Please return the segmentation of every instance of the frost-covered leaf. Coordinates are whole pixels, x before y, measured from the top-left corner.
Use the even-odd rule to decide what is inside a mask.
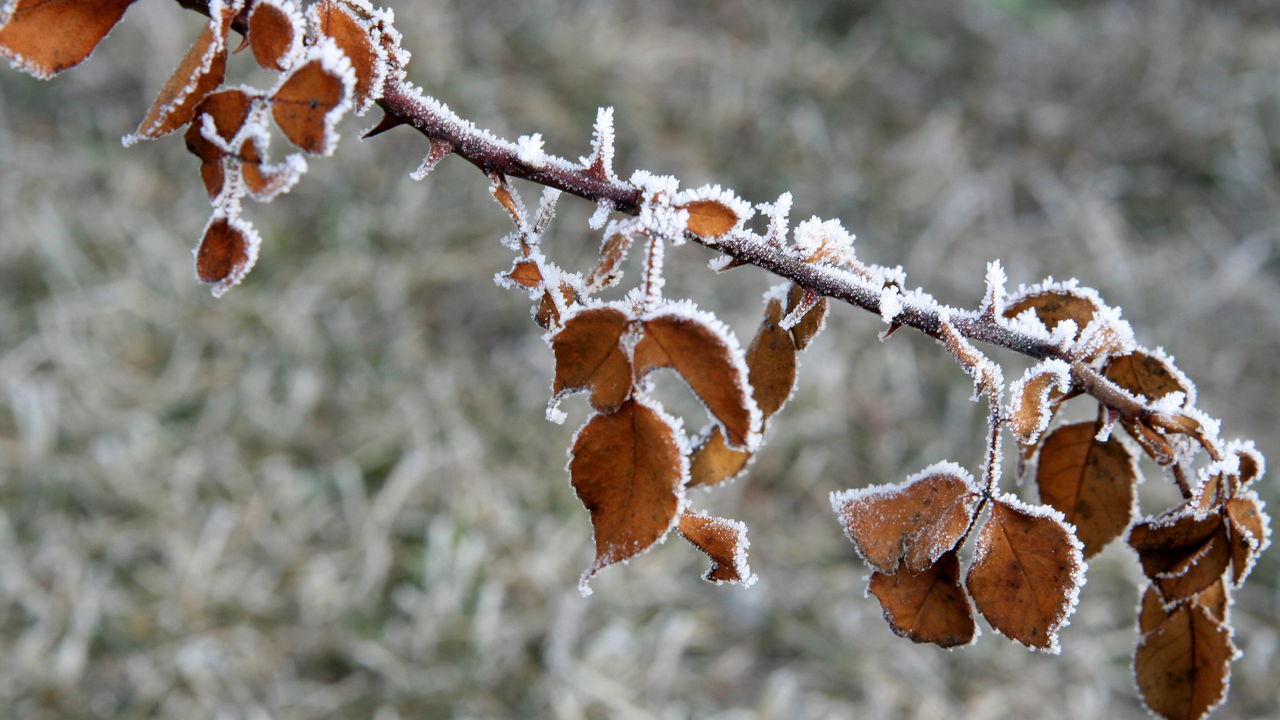
[[[931,566],[919,572],[912,572],[903,565],[892,574],[873,572],[867,589],[880,601],[884,617],[896,634],[918,643],[932,643],[947,648],[969,644],[976,636],[976,626],[969,598],[959,584],[960,570],[957,553],[953,550],[945,553]]]
[[[1147,706],[1153,713],[1171,720],[1197,720],[1206,716],[1226,698],[1231,663],[1237,654],[1227,627],[1213,618],[1209,611],[1199,604],[1181,604],[1139,642],[1135,654],[1134,667],[1138,688]]]
[[[559,327],[561,323],[562,309],[569,309],[576,305],[580,299],[578,289],[568,283],[561,282],[556,287],[550,287],[543,292],[538,305],[533,312],[535,322],[544,329],[551,329]]]
[[[1007,419],[1009,430],[1018,442],[1024,446],[1034,444],[1048,426],[1053,414],[1053,400],[1068,392],[1071,386],[1071,366],[1059,359],[1049,359],[1029,368],[1022,378],[1012,384]]]
[[[1136,498],[1135,486],[1139,481],[1137,462],[1124,445],[1114,438],[1103,441],[1097,440],[1098,426],[1097,422],[1081,422],[1058,427],[1044,440],[1036,476],[1041,501],[1064,513],[1066,521],[1076,525],[1076,535],[1083,542],[1085,559],[1098,552],[1127,528],[1131,522]]]
[[[614,413],[594,415],[577,434],[571,449],[568,467],[574,489],[591,515],[596,549],[595,560],[581,578],[579,587],[586,595],[590,579],[604,567],[630,559],[663,539],[675,524],[683,503],[683,487],[687,472],[679,429],[674,420],[643,400],[627,400]]]
[[[354,93],[355,113],[362,114],[381,94],[387,71],[386,51],[382,45],[380,31],[368,18],[360,17],[350,3],[343,0],[321,0],[308,8],[308,17],[317,33],[334,40],[353,68],[355,77]]]
[[[712,486],[737,477],[746,467],[752,456],[751,452],[729,448],[725,440],[722,428],[718,425],[712,425],[704,435],[702,441],[692,453],[690,459],[690,486]]]
[[[256,262],[260,244],[260,237],[250,224],[233,214],[220,208],[215,210],[204,232],[202,240],[195,253],[196,276],[201,282],[212,284],[212,294],[217,298],[240,282]]]
[[[801,317],[789,328],[797,350],[804,351],[825,326],[825,320],[828,308],[828,298],[819,296],[813,301],[809,296],[813,292],[793,284],[787,295],[786,318],[796,314],[798,309],[805,305],[809,307],[799,311]]]
[[[723,236],[735,227],[740,221],[738,216],[729,205],[717,200],[705,199],[691,202],[676,208],[688,211],[689,215],[687,229],[702,238],[717,238]]]
[[[907,479],[904,483],[833,492],[830,497],[832,505],[847,535],[861,556],[875,569],[888,574],[895,573],[901,560],[911,572],[924,572],[945,553],[953,549],[969,528],[979,496],[969,473],[952,463],[938,463]]]
[[[809,263],[822,263],[840,266],[851,263],[856,259],[853,248],[854,236],[843,227],[839,220],[821,220],[815,216],[797,225],[793,233],[797,255],[803,261]]]
[[[1074,283],[1055,283],[1050,280],[1042,284],[1023,290],[1005,303],[1003,314],[1005,318],[1014,318],[1031,309],[1039,321],[1051,332],[1060,322],[1068,320],[1073,321],[1078,331],[1086,327],[1103,304],[1095,291],[1079,287]]]
[[[530,289],[537,289],[543,286],[544,279],[541,271],[537,263],[531,260],[516,260],[512,268],[504,277],[512,283],[519,286]]]
[[[686,512],[679,517],[678,530],[682,536],[711,559],[712,564],[702,579],[715,584],[733,583],[748,586],[753,585],[757,578],[751,571],[747,561],[747,551],[750,546],[745,525],[739,521],[711,516],[702,513]]]
[[[782,316],[782,304],[779,298],[770,298],[766,305],[764,319],[745,355],[749,373],[749,382],[753,390],[754,399],[765,419],[775,414],[791,397],[797,378],[797,353],[791,334],[780,327]]]
[[[172,132],[190,122],[194,118],[197,106],[211,93],[221,85],[225,75],[228,50],[226,41],[231,24],[243,3],[239,0],[232,2],[214,0],[209,5],[210,20],[166,83],[136,131],[122,140],[126,146],[143,140],[157,138]]]
[[[552,336],[550,341],[555,358],[555,378],[553,382],[553,403],[571,392],[591,390],[590,402],[598,411],[609,412],[618,407],[631,395],[632,377],[631,367],[622,345],[623,334],[627,331],[630,317],[614,307],[598,307],[577,312],[568,318],[561,329]]]
[[[1269,518],[1263,511],[1264,504],[1254,491],[1246,491],[1226,501],[1225,509],[1230,526],[1230,531],[1232,562],[1232,580],[1237,585],[1243,582],[1251,569],[1257,557],[1270,544],[1270,533]]]
[[[1188,378],[1173,364],[1170,358],[1161,352],[1152,353],[1140,350],[1110,359],[1105,366],[1103,372],[1106,377],[1124,389],[1151,402],[1159,400],[1170,393],[1179,392],[1183,394],[1182,408],[1194,404],[1195,388]]]
[[[1025,505],[1009,495],[993,503],[991,515],[981,529],[965,583],[978,610],[997,631],[1032,648],[1058,652],[1058,631],[1074,610],[1085,569],[1080,543],[1063,521],[1060,513],[1046,506],[1034,507]]]
[[[9,59],[13,65],[41,79],[46,79],[81,62],[87,58],[117,23],[134,0],[9,0],[0,10],[0,52]]]
[[[758,443],[762,420],[761,415],[748,387],[748,374],[741,349],[731,331],[712,315],[697,310],[687,303],[666,303],[643,318],[643,336],[634,349],[635,377],[641,378],[654,369],[666,367],[674,369],[686,382],[723,428],[729,445],[736,449],[754,450]]]
[[[288,70],[302,55],[305,30],[304,20],[295,0],[257,0],[248,18],[248,40],[255,59],[260,66],[266,69],[280,71]]]
[[[585,285],[590,293],[598,290],[616,285],[622,277],[621,264],[625,259],[634,241],[634,236],[629,233],[620,231],[606,235],[601,245],[598,262],[589,275]]]
[[[1265,473],[1265,458],[1256,448],[1252,441],[1243,442],[1235,441],[1228,445],[1228,452],[1236,456],[1238,463],[1238,472],[1241,486],[1249,485]]]
[[[354,84],[354,75],[346,58],[330,38],[310,47],[304,61],[294,66],[271,94],[272,114],[278,126],[292,143],[309,153],[328,155],[335,149],[338,137],[334,127],[348,108]]]
[[[1210,586],[1220,578],[1231,560],[1230,546],[1221,514],[1216,512],[1199,516],[1186,506],[1179,506],[1159,516],[1145,520],[1133,526],[1129,533],[1128,542],[1137,552],[1145,575],[1157,586],[1166,602],[1173,602],[1190,597]]]
[[[247,190],[258,201],[265,202],[290,189],[307,169],[306,161],[298,154],[289,155],[284,162],[272,165],[267,162],[264,148],[266,144],[265,136],[254,136],[244,138],[234,159]]]

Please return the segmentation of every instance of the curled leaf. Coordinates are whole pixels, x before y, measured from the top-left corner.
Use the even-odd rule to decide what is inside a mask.
[[[932,565],[918,572],[912,572],[903,565],[891,574],[875,571],[871,577],[868,589],[880,602],[885,619],[896,634],[918,643],[932,643],[947,648],[969,644],[976,637],[976,626],[969,598],[959,584],[960,571],[957,553],[953,550],[945,553]]]
[[[1094,291],[1073,285],[1053,283],[1049,281],[1042,285],[1035,286],[1008,300],[1004,307],[1003,315],[1007,318],[1014,318],[1031,309],[1037,318],[1050,332],[1061,322],[1069,320],[1074,323],[1078,332],[1085,328],[1103,306],[1101,300]]]
[[[354,79],[350,64],[331,39],[327,39],[311,47],[304,61],[294,67],[271,94],[272,114],[278,126],[291,142],[308,153],[328,155],[335,149],[338,137],[333,127],[349,107]]]
[[[679,517],[678,530],[682,536],[711,559],[712,565],[702,579],[715,584],[733,583],[748,586],[754,584],[757,578],[751,571],[747,562],[747,550],[750,546],[746,533],[747,527],[739,521],[709,516],[702,513],[685,512]]]
[[[797,350],[804,350],[824,327],[828,308],[828,299],[798,285],[793,284],[788,292],[785,318],[791,318],[799,313],[799,318],[789,327]]]
[[[737,477],[746,467],[752,456],[751,452],[729,448],[725,440],[722,428],[718,425],[711,425],[703,435],[703,440],[692,453],[690,459],[690,486],[712,486]]]
[[[1085,559],[1097,553],[1130,525],[1136,498],[1135,486],[1139,480],[1138,463],[1122,443],[1113,438],[1103,441],[1097,440],[1098,426],[1097,422],[1083,422],[1058,427],[1044,440],[1036,476],[1041,500],[1064,514],[1066,521],[1076,526],[1076,535],[1083,542]]]
[[[206,227],[200,244],[195,253],[196,276],[201,282],[212,284],[212,295],[218,297],[240,282],[256,262],[260,244],[259,236],[249,223],[221,209],[216,209]]]
[[[308,16],[319,35],[332,39],[350,62],[355,76],[354,93],[355,113],[362,114],[382,93],[382,85],[386,78],[387,70],[386,52],[381,39],[381,32],[371,18],[360,16],[348,3],[341,0],[321,0],[308,8]]]
[[[641,400],[627,400],[614,413],[594,415],[578,433],[570,452],[569,470],[573,487],[591,515],[596,549],[595,560],[581,578],[579,588],[587,595],[589,580],[604,567],[627,560],[643,552],[662,539],[675,524],[683,501],[683,489],[687,468],[674,421],[656,408]]]
[[[591,292],[616,285],[622,277],[621,264],[625,259],[634,241],[634,235],[624,232],[617,232],[606,236],[602,242],[597,263],[587,278],[586,286]]]
[[[248,40],[255,59],[260,66],[266,69],[280,71],[288,70],[303,54],[304,24],[303,19],[294,0],[257,0],[248,18]]]
[[[1074,610],[1085,567],[1079,541],[1064,523],[1061,514],[1047,507],[1031,507],[1008,496],[993,503],[992,514],[981,528],[966,580],[967,587],[978,610],[997,631],[1032,648],[1058,652],[1058,631]]]
[[[49,79],[54,75],[78,64],[87,58],[118,22],[134,0],[10,0],[7,7],[0,7],[0,54],[8,58],[13,65],[41,79]]]
[[[1186,507],[1179,507],[1161,515],[1134,525],[1128,536],[1128,542],[1137,552],[1145,575],[1157,586],[1166,602],[1175,602],[1199,593],[1219,579],[1231,561],[1231,550],[1221,513],[1198,515]]]
[[[1269,518],[1263,511],[1264,504],[1254,491],[1246,491],[1226,501],[1225,510],[1230,528],[1232,575],[1232,581],[1237,585],[1243,582],[1251,569],[1257,557],[1270,543],[1270,533]]]
[[[1008,426],[1011,433],[1019,443],[1025,446],[1034,444],[1048,426],[1053,414],[1053,399],[1067,393],[1071,387],[1071,368],[1065,361],[1050,358],[1027,370],[1023,377],[1013,383],[1007,417]]]
[[[1115,357],[1108,361],[1103,370],[1105,376],[1118,385],[1136,395],[1144,397],[1149,401],[1155,401],[1173,392],[1183,393],[1183,408],[1195,403],[1195,386],[1163,353],[1152,353],[1141,350],[1136,351]]]

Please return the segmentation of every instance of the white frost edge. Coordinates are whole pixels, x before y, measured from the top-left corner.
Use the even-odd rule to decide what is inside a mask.
[[[741,580],[716,580],[711,577],[719,563],[709,553],[690,541],[697,550],[711,559],[712,565],[701,579],[718,586],[727,585],[739,585],[745,588],[755,585],[760,578],[751,571],[748,560],[748,551],[751,545],[746,524],[738,520],[713,516],[701,511],[686,511],[685,514],[708,520],[715,526],[729,530],[736,536],[732,561],[733,570]]]
[[[354,70],[350,61],[332,38],[324,37],[321,41],[310,47],[305,58],[284,74],[268,94],[272,99],[299,70],[314,61],[319,61],[323,70],[332,76],[336,76],[343,85],[343,99],[324,115],[324,146],[318,154],[322,156],[332,155],[338,145],[339,135],[335,129],[336,125],[352,105],[356,80]]]
[[[216,206],[201,234],[201,241],[192,251],[193,261],[198,258],[199,250],[209,229],[215,222],[225,219],[231,228],[244,235],[246,243],[246,260],[241,266],[234,268],[232,273],[222,280],[211,284],[211,293],[214,298],[219,298],[231,288],[239,284],[256,263],[261,243],[261,239],[253,225],[239,216],[239,204],[233,201],[224,206]],[[195,278],[198,283],[205,284],[196,271]]]
[[[284,72],[294,67],[305,55],[305,44],[306,22],[302,12],[296,0],[257,0],[249,16],[249,26],[252,27],[252,18],[259,8],[266,6],[272,6],[285,15],[291,27],[293,35],[289,49],[275,60]]]
[[[1066,362],[1057,358],[1051,358],[1043,361],[1027,369],[1022,376],[1011,385],[1009,403],[1006,410],[1006,417],[1014,417],[1021,409],[1028,384],[1034,379],[1045,376],[1053,376],[1056,382],[1042,387],[1039,392],[1038,402],[1040,414],[1033,430],[1024,436],[1014,433],[1021,444],[1034,443],[1047,428],[1051,419],[1051,414],[1048,400],[1050,392],[1055,389],[1063,393],[1070,391],[1071,385],[1071,366]]]
[[[369,93],[367,98],[354,98],[355,83],[346,93],[352,106],[353,115],[363,116],[382,96],[389,70],[386,49],[382,43],[381,18],[367,0],[344,0],[340,2],[328,2],[327,7],[343,13],[351,22],[364,31],[373,55],[372,72],[369,84]],[[314,3],[308,7],[306,15],[316,37],[332,41],[331,37],[325,36],[319,31],[322,24],[319,15],[322,3]],[[357,14],[357,9],[369,16],[366,20]]]

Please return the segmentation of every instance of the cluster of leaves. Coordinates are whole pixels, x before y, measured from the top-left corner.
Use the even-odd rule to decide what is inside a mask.
[[[503,242],[516,256],[497,283],[527,293],[556,363],[547,417],[562,422],[562,398],[583,392],[593,412],[572,440],[567,470],[594,526],[595,557],[579,581],[584,595],[597,572],[643,553],[675,531],[712,560],[706,581],[751,585],[746,526],[691,508],[688,489],[716,487],[744,473],[774,417],[795,391],[798,356],[822,329],[831,297],[877,312],[891,333],[907,325],[936,338],[974,380],[974,399],[988,404],[987,444],[979,479],[954,462],[935,463],[901,483],[831,493],[831,504],[856,550],[873,570],[868,584],[894,633],[947,648],[970,643],[977,634],[975,610],[997,631],[1034,649],[1055,651],[1084,583],[1085,560],[1124,534],[1146,575],[1134,668],[1147,707],[1166,717],[1202,718],[1224,699],[1234,648],[1228,614],[1231,590],[1243,582],[1269,538],[1269,520],[1252,485],[1264,474],[1265,461],[1250,441],[1220,439],[1218,421],[1195,407],[1195,388],[1164,351],[1138,346],[1128,324],[1091,289],[1051,280],[1008,294],[999,262],[989,264],[984,299],[975,311],[944,306],[922,290],[908,290],[904,271],[859,262],[850,233],[837,221],[815,218],[790,226],[791,195],[753,206],[719,185],[681,191],[677,179],[638,171],[625,181],[613,173],[613,111],[599,111],[590,154],[574,162],[546,154],[538,134],[509,143],[478,129],[404,80],[408,60],[391,12],[360,0],[177,0],[210,19],[126,145],[186,128],[186,147],[195,155],[214,210],[196,253],[196,275],[219,295],[242,279],[256,260],[260,239],[240,212],[244,197],[264,202],[290,189],[307,167],[303,156],[332,153],[339,118],[380,106],[385,114],[369,137],[407,123],[429,138],[428,154],[414,177],[423,177],[447,155],[457,153],[487,173],[491,193],[515,225]],[[0,50],[20,69],[47,78],[84,60],[134,0],[8,0],[0,10]],[[765,293],[761,325],[746,349],[712,313],[663,295],[664,251],[689,240],[720,252],[710,265],[717,273],[751,263],[789,280]],[[563,269],[545,254],[542,242],[562,190],[599,203],[589,225],[601,235],[599,259],[586,273]],[[654,397],[654,370],[671,369],[704,405],[709,422],[694,438]],[[1182,491],[1182,503],[1145,517],[1135,501],[1143,454]],[[273,88],[223,87],[233,30],[261,68],[279,74]],[[1030,504],[1000,489],[1004,435],[1016,441],[1019,474],[1034,475],[1041,504]],[[1003,368],[970,343],[981,339],[1038,360],[1017,380],[1006,384]],[[1084,396],[1097,402],[1096,420],[1064,424],[1054,420],[1065,403]],[[531,214],[508,179],[514,175],[548,186]],[[603,294],[622,283],[624,263],[634,247],[642,253],[640,278],[628,291]],[[276,132],[301,151],[271,165],[267,148]],[[976,533],[962,581],[962,550]]]

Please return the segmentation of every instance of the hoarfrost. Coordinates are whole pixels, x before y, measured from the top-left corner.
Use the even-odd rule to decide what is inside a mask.
[[[1005,414],[1018,426],[1010,429],[1021,443],[1032,444],[1048,426],[1052,417],[1050,393],[1055,390],[1061,393],[1069,392],[1072,384],[1071,366],[1061,359],[1053,358],[1043,361],[1025,371],[1022,377],[1010,386],[1010,400]],[[1033,417],[1024,416],[1026,412],[1034,413]],[[1035,397],[1028,397],[1028,391],[1035,393]]]
[[[855,236],[848,232],[838,220],[822,220],[815,216],[795,226],[794,239],[799,258],[805,262],[814,263],[821,262],[839,266],[848,265],[856,260],[853,245]]]
[[[356,80],[355,72],[350,61],[332,38],[325,37],[315,45],[309,47],[306,58],[281,78],[275,87],[270,91],[269,96],[274,99],[299,70],[314,61],[318,61],[322,69],[331,76],[337,78],[343,87],[342,100],[336,104],[324,115],[323,142],[322,148],[317,154],[328,156],[335,152],[340,136],[336,131],[336,125],[351,106]]]
[[[594,124],[591,155],[579,159],[580,165],[590,173],[598,174],[603,181],[612,182],[617,180],[612,167],[614,155],[614,107],[603,107],[598,109],[596,119]]]
[[[979,311],[981,315],[991,317],[998,317],[1003,314],[1005,305],[1007,276],[999,259],[990,261],[987,265],[985,280],[986,287],[983,300]]]
[[[409,174],[412,180],[419,181],[424,180],[433,168],[446,156],[452,152],[452,148],[445,142],[434,139],[430,140],[430,150],[417,169]]]
[[[880,294],[879,309],[882,320],[885,324],[892,325],[897,317],[903,312],[903,296],[898,287],[894,286],[882,288]]]
[[[789,216],[792,206],[793,200],[791,192],[783,192],[774,203],[761,203],[756,206],[761,213],[768,216],[769,222],[767,233],[767,243],[779,249],[785,246],[788,234],[789,224]]]
[[[610,213],[613,211],[613,206],[610,200],[602,199],[597,205],[595,210],[588,220],[589,227],[593,230],[599,230],[604,227],[609,218]]]
[[[534,168],[541,167],[546,157],[543,147],[544,143],[540,133],[535,133],[531,135],[522,135],[517,138],[516,144],[518,157],[520,161]]]

